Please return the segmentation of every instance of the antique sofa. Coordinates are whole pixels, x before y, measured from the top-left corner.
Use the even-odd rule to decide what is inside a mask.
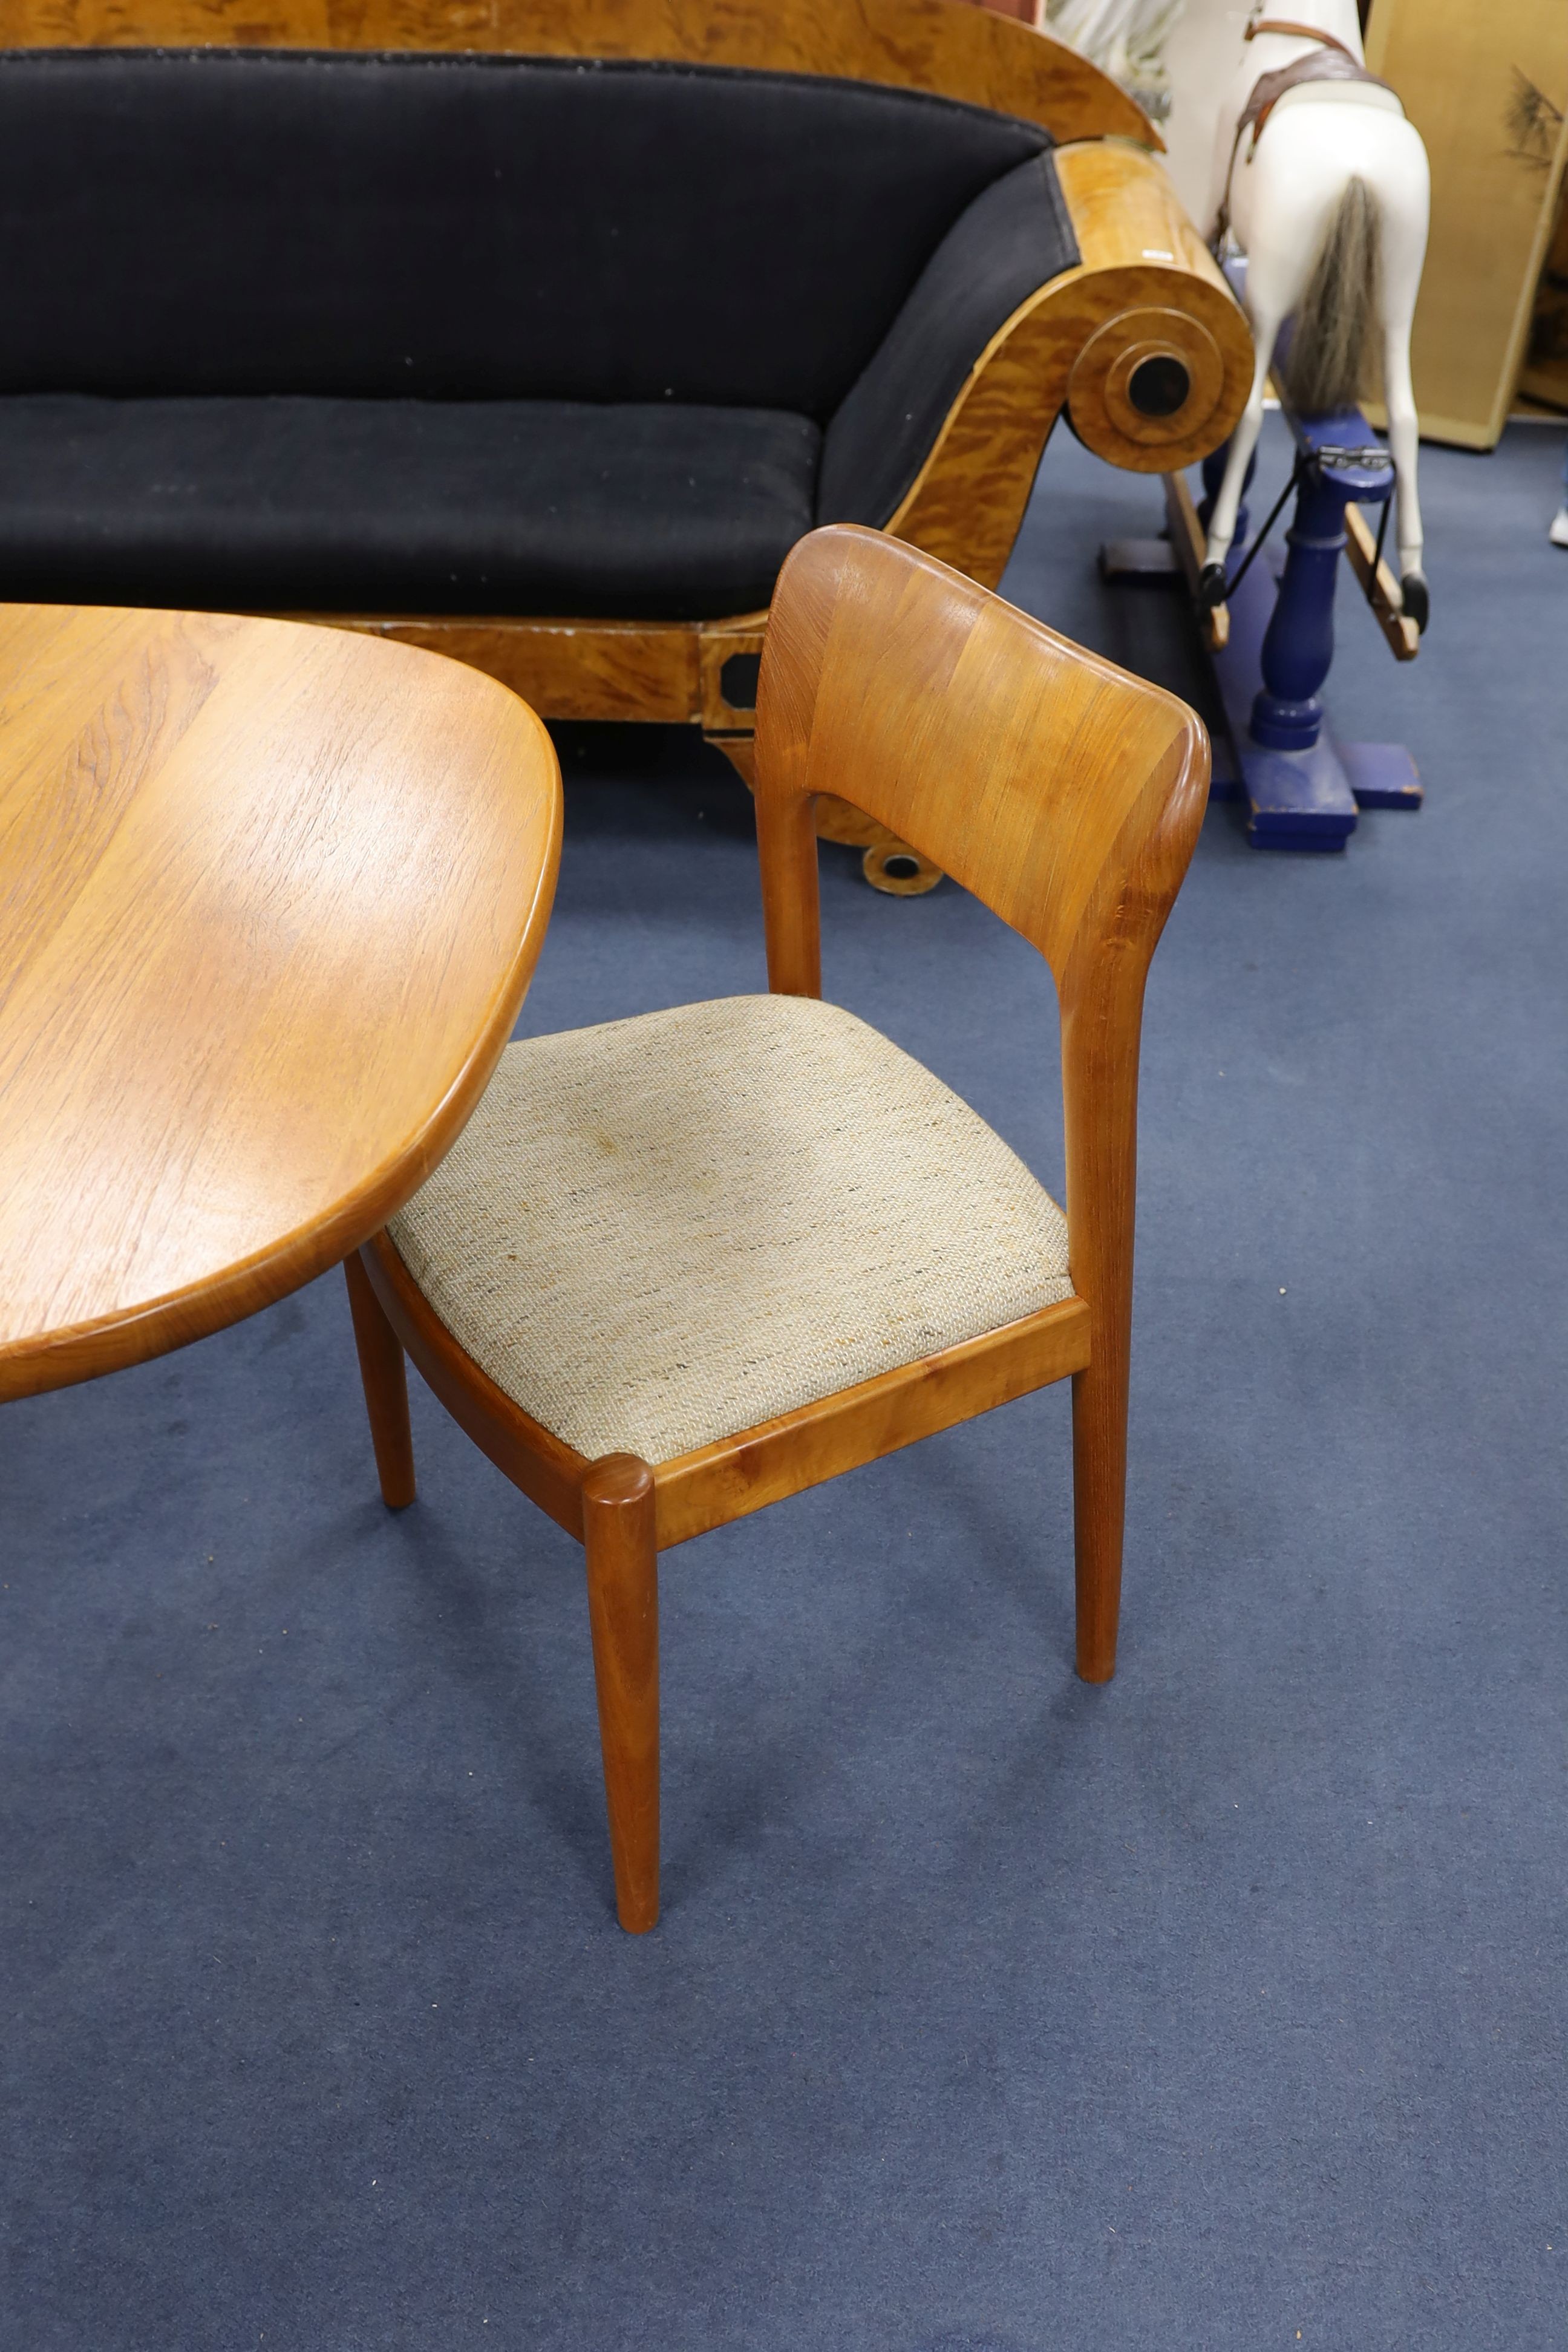
[[[1114,463],[1164,471],[1206,454],[1235,422],[1250,365],[1246,325],[1172,193],[1138,108],[1074,53],[1020,25],[952,0],[493,1],[493,5],[145,0],[129,12],[80,0],[0,1],[0,596],[305,614],[447,651],[505,679],[547,716],[697,723],[745,769],[757,655],[773,578],[792,544],[816,523],[845,520],[895,531],[993,585],[1005,564],[1045,441],[1058,415]]]

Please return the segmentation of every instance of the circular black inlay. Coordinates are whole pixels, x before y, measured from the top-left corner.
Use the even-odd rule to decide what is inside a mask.
[[[721,692],[725,701],[733,709],[755,709],[761,659],[759,655],[731,655],[722,665],[720,677]]]
[[[897,880],[913,879],[920,872],[919,862],[914,857],[900,853],[895,853],[887,856],[883,862],[883,872],[888,877]]]
[[[1173,354],[1158,354],[1142,361],[1132,372],[1128,383],[1128,395],[1133,407],[1147,417],[1171,416],[1182,408],[1190,394],[1191,381],[1187,366]]]

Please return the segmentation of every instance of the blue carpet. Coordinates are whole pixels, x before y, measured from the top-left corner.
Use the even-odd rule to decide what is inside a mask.
[[[1067,1394],[1054,1391],[674,1553],[665,1570],[666,1917],[641,1943],[613,1924],[579,1554],[416,1392],[422,1501],[395,1519],[378,1504],[339,1276],[187,1353],[1,1415],[5,2352],[448,2352],[459,2345],[543,2352],[1141,2352],[1141,2347],[1557,2352],[1568,2276],[1564,2099],[1564,1087],[1568,557],[1548,548],[1560,436],[1518,430],[1495,458],[1423,454],[1435,622],[1419,664],[1396,669],[1344,580],[1334,698],[1342,732],[1408,739],[1429,788],[1425,814],[1371,815],[1341,860],[1259,856],[1216,810],[1153,971],[1147,1032],[1128,1575],[1120,1678],[1091,1691],[1071,1674]],[[747,800],[721,764],[683,738],[581,732],[565,740],[570,824],[557,913],[524,1023],[547,1029],[763,984]],[[1050,985],[1030,951],[950,884],[924,902],[873,897],[847,851],[824,852],[828,989],[930,1061],[1052,1181],[1059,1160]],[[1174,598],[1097,583],[1099,538],[1154,528],[1157,494],[1062,439],[1050,449],[1009,593],[1060,627],[1196,694],[1191,640]]]

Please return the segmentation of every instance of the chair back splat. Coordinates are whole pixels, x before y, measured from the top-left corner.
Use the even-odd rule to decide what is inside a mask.
[[[798,545],[782,570],[758,681],[755,789],[770,988],[784,993],[822,994],[814,796],[845,796],[945,870],[1039,950],[1054,973],[1060,1005],[1069,1272],[1091,1312],[1091,1364],[1074,1377],[1079,1670],[1094,1680],[1112,1671],[1120,1585],[1135,1192],[1138,1067],[1142,997],[1149,963],[1189,863],[1206,802],[1211,756],[1205,730],[1186,705],[1073,644],[921,551],[866,530],[818,530]]]
[[[1209,754],[1205,731],[1185,704],[1076,646],[929,555],[875,531],[846,526],[812,533],[785,562],[763,655],[758,690],[756,791],[771,987],[785,992],[820,994],[815,865],[792,854],[789,812],[818,793],[854,791],[858,803],[927,854],[1043,953],[1062,992],[1064,1018],[1082,986],[1082,965],[1116,941],[1141,980],[1189,862],[1206,797]]]

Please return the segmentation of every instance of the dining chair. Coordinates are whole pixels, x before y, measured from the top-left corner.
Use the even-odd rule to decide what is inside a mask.
[[[1210,756],[1203,726],[1178,699],[1073,645],[921,551],[875,531],[841,526],[811,533],[786,560],[771,614],[758,689],[755,802],[770,994],[727,998],[512,1044],[460,1139],[433,1177],[346,1266],[382,1494],[396,1508],[416,1494],[404,1355],[491,1461],[584,1546],[617,1916],[628,1932],[650,1929],[658,1916],[658,1552],[1059,1379],[1072,1377],[1078,1672],[1104,1682],[1114,1669],[1122,1551],[1141,1010],[1148,962],[1188,865],[1205,806]],[[842,793],[935,861],[1042,952],[1058,985],[1066,1151],[1066,1213],[975,1112],[877,1031],[821,998],[815,795]]]

